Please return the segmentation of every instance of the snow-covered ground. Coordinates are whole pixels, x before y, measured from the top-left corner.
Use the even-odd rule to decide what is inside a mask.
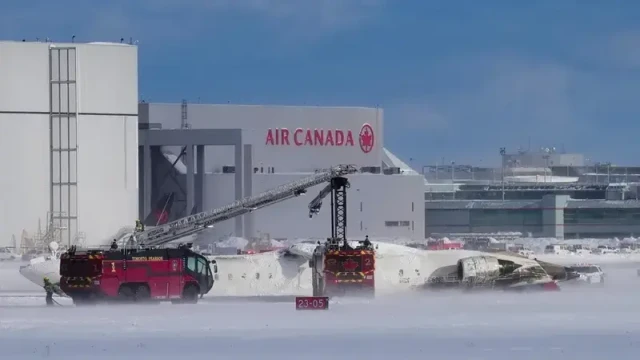
[[[329,311],[295,312],[292,303],[222,303],[208,302],[193,306],[106,306],[98,308],[41,308],[42,299],[21,298],[16,302],[6,297],[7,303],[0,311],[0,348],[4,358],[16,360],[41,358],[58,359],[171,359],[195,356],[216,359],[377,359],[514,359],[637,359],[640,343],[640,318],[634,316],[640,296],[631,292],[622,295],[592,289],[587,301],[583,294],[574,292],[528,295],[477,295],[464,297],[440,294],[420,297],[382,298],[370,301],[346,301],[332,303]]]
[[[54,359],[173,359],[191,356],[210,359],[386,359],[512,359],[524,360],[532,359],[637,359],[640,348],[640,317],[635,316],[640,298],[634,264],[604,264],[608,279],[604,288],[565,288],[559,293],[514,294],[498,293],[465,295],[447,292],[382,296],[372,300],[343,299],[332,302],[328,311],[295,311],[293,301],[263,303],[252,301],[221,302],[209,297],[196,306],[177,305],[73,307],[67,299],[56,298],[64,306],[44,308],[42,295],[4,293],[0,295],[0,352],[3,358],[15,360],[43,358]],[[3,267],[0,280],[5,285],[20,283],[7,277],[20,275]]]

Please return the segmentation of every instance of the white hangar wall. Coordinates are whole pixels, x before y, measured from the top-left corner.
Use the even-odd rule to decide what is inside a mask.
[[[88,44],[72,44],[29,42],[0,42],[0,147],[5,155],[0,180],[3,195],[0,199],[0,246],[13,246],[11,239],[14,235],[19,243],[23,230],[32,235],[37,231],[39,220],[44,231],[49,219],[53,219],[53,227],[57,229],[55,239],[65,244],[76,239],[78,233],[84,233],[88,245],[100,242],[125,224],[131,224],[136,217],[138,184],[137,175],[137,108],[138,104],[137,47],[128,45],[98,43]]]
[[[354,164],[360,166],[380,166],[382,161],[383,135],[383,110],[375,108],[349,107],[275,106],[188,104],[187,111],[188,122],[192,129],[243,129],[243,142],[253,144],[253,163],[255,167],[273,168],[276,173],[296,171],[312,171],[318,168],[325,168],[340,163]],[[181,104],[148,104],[149,122],[161,124],[164,129],[176,129],[181,127]],[[206,160],[205,168],[207,172],[221,172],[223,166],[233,166],[233,147],[207,147],[205,152]],[[370,141],[361,146],[361,131]],[[171,149],[176,155],[181,149]]]
[[[423,198],[424,188],[424,179],[420,176],[361,174],[349,175],[351,186],[347,191],[347,237],[362,238],[366,235],[373,237],[423,239],[425,210]],[[328,238],[331,234],[330,209],[330,197],[327,197],[319,214],[309,220],[308,213],[308,204],[325,185],[319,185],[309,190],[306,196],[302,196],[253,212],[253,227],[255,237],[267,232],[272,238],[281,239],[306,238]],[[233,174],[207,174],[206,181],[207,196],[204,207],[208,209],[225,205],[233,201],[233,192],[228,190],[233,188],[234,182]],[[269,190],[285,183],[300,179],[310,174],[255,174],[253,178],[253,194]],[[219,238],[232,235],[234,231],[234,221],[226,221],[216,225],[210,234],[215,238]]]

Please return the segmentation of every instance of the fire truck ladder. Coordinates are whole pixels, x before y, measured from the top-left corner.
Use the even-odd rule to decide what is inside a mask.
[[[344,177],[334,177],[326,187],[322,189],[318,195],[309,203],[309,217],[318,214],[322,205],[322,201],[327,195],[331,194],[331,205],[332,211],[331,218],[332,234],[327,245],[329,249],[337,249],[341,245],[347,246],[346,230],[347,224],[347,204],[346,191],[350,186],[348,179]]]
[[[216,223],[239,216],[261,208],[275,204],[306,193],[307,189],[326,182],[333,184],[335,179],[345,179],[336,181],[346,181],[345,175],[352,174],[358,171],[354,165],[339,165],[329,169],[317,171],[314,175],[280,186],[257,195],[248,197],[219,208],[185,217],[163,225],[147,230],[135,233],[135,241],[146,246],[155,246],[164,244],[202,231]],[[346,207],[342,207],[342,223],[346,225]],[[341,237],[344,237],[344,225],[342,225]],[[341,199],[345,199],[344,194]]]

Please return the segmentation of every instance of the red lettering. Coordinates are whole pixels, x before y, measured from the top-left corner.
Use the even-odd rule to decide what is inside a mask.
[[[353,146],[354,146],[354,142],[352,133],[350,130],[347,132],[346,145]]]
[[[270,129],[269,127],[267,134],[266,141],[265,145],[274,145],[274,138],[271,127]]]
[[[307,130],[305,135],[305,139],[304,144],[307,145],[313,145],[313,139],[312,135],[311,130]]]
[[[296,146],[302,146],[303,144],[301,140],[300,139],[301,134],[303,133],[303,129],[301,128],[297,128],[294,133],[294,142]]]
[[[344,135],[343,131],[339,130],[336,130],[335,133],[335,138],[336,146],[342,146],[344,143]]]
[[[314,132],[314,145],[324,146],[324,134],[322,130],[320,129],[315,129]]]
[[[309,129],[297,128],[292,132],[286,128],[268,128],[265,143],[267,145],[288,145],[303,146],[354,146],[355,143],[352,131],[350,130],[330,129],[326,130],[320,129]]]
[[[328,131],[325,140],[325,145],[329,145],[334,146],[335,144],[333,136],[333,132],[332,131]]]

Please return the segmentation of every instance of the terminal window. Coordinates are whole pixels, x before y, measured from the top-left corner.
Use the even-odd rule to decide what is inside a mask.
[[[627,224],[631,225],[640,223],[640,208],[568,208],[564,210],[564,220],[566,224],[616,224],[623,225]]]
[[[409,221],[385,221],[385,226],[388,227],[409,227],[411,224],[411,222]]]
[[[538,226],[542,225],[542,210],[535,208],[530,209],[473,209],[470,214],[471,225],[480,226],[485,226],[489,225],[494,226],[521,226],[525,225]]]

